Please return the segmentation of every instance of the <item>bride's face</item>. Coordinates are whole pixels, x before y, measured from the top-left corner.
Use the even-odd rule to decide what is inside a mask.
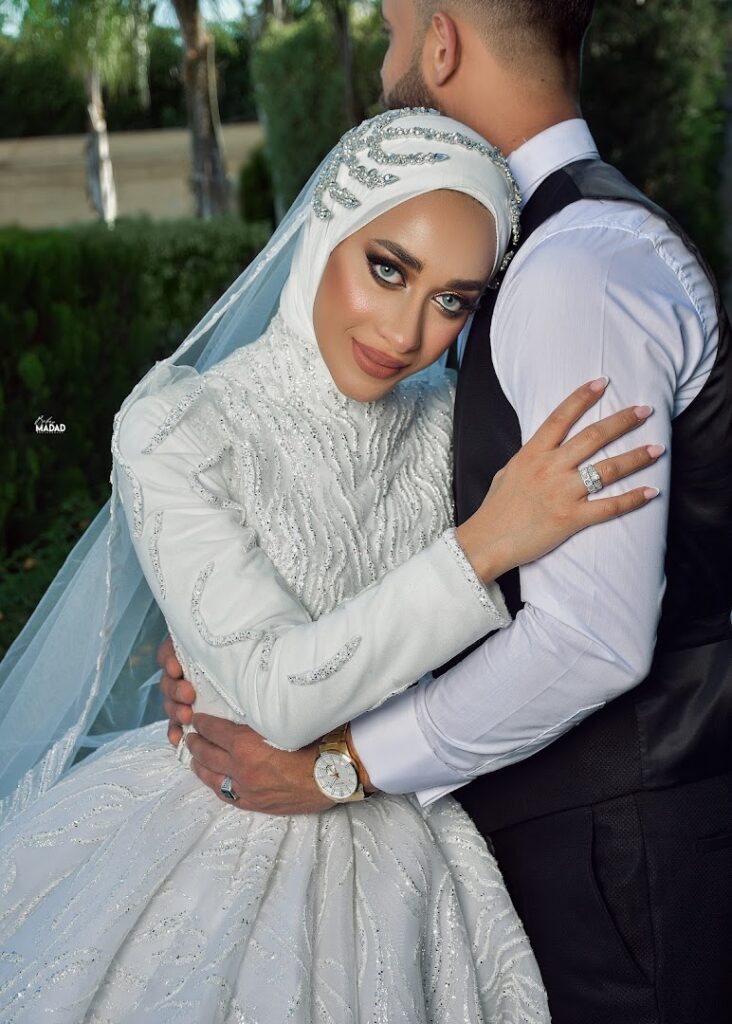
[[[467,194],[441,189],[403,202],[345,239],[332,251],[317,292],[312,316],[320,352],[340,392],[359,401],[374,401],[389,392],[395,384],[434,362],[449,348],[473,311],[490,274],[495,258],[495,226],[490,212]]]

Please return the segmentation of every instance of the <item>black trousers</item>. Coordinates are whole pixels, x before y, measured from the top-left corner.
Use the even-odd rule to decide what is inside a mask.
[[[636,792],[613,800],[542,817],[498,831],[490,836],[509,890],[532,943],[546,985],[554,1024],[732,1024],[732,774],[662,790]]]

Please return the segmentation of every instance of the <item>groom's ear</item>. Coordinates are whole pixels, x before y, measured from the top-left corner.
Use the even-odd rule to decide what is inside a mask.
[[[444,11],[437,11],[433,15],[425,37],[423,52],[423,71],[428,84],[437,87],[444,86],[459,68],[461,57],[461,47],[459,30],[452,17]]]

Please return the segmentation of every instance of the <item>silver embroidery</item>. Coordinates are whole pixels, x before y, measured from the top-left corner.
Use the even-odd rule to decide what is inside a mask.
[[[420,107],[390,110],[355,127],[345,134],[331,155],[316,185],[312,202],[314,212],[319,219],[329,220],[334,212],[324,202],[325,195],[343,207],[351,209],[362,205],[356,195],[347,188],[337,184],[340,167],[346,167],[347,175],[368,189],[382,188],[399,181],[399,176],[390,172],[382,173],[377,166],[399,166],[429,164],[450,160],[449,154],[441,151],[420,151],[409,153],[389,152],[385,145],[397,139],[413,138],[461,147],[482,154],[502,172],[510,187],[510,215],[513,243],[517,244],[520,232],[521,194],[506,159],[499,149],[457,131],[447,131],[421,125],[402,126],[399,121],[407,116],[439,112]],[[368,169],[361,161],[363,152],[377,167]],[[504,270],[514,253],[508,252],[498,270]]]
[[[486,610],[497,614],[496,606],[489,593],[486,586],[476,573],[455,536],[455,529],[451,528],[443,534],[442,538],[458,562],[481,604]]]
[[[191,489],[200,497],[209,504],[220,509],[234,509],[240,512],[242,524],[244,520],[244,508],[239,502],[229,499],[223,498],[205,485],[200,476],[221,463],[227,453],[232,450],[232,446],[228,441],[214,453],[201,462],[193,469],[188,472],[188,479]]]
[[[271,653],[277,639],[274,634],[266,634],[263,641],[260,656],[260,670],[265,673],[269,668]]]
[[[165,599],[166,593],[166,587],[160,561],[158,544],[163,522],[164,510],[158,510],[154,515],[152,532],[149,542],[149,552],[151,561],[158,583],[160,589],[161,597]]]
[[[289,683],[300,686],[311,685],[328,679],[346,664],[354,655],[362,640],[359,635],[352,638],[329,659],[319,667],[302,673],[288,675]]]
[[[201,570],[196,579],[191,599],[191,611],[194,622],[202,638],[210,645],[214,647],[226,646],[243,641],[258,641],[266,638],[266,632],[259,630],[242,629],[219,635],[212,633],[208,628],[200,612],[200,602],[206,583],[214,569],[215,564],[212,560]]]
[[[111,449],[114,459],[125,474],[130,482],[133,492],[133,534],[136,539],[142,536],[143,528],[143,498],[140,484],[130,466],[122,456],[119,447],[118,438],[121,419],[121,412],[117,412],[114,417]]]
[[[151,454],[174,429],[194,402],[199,398],[203,391],[205,386],[203,382],[197,385],[192,391],[183,396],[180,400],[170,411],[166,416],[163,422],[154,433],[147,444],[142,450],[142,454]]]

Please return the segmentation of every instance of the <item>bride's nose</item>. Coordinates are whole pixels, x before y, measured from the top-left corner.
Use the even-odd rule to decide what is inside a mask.
[[[414,352],[421,347],[423,329],[424,311],[421,302],[395,303],[393,307],[384,304],[379,324],[379,332],[395,354],[404,355]]]

